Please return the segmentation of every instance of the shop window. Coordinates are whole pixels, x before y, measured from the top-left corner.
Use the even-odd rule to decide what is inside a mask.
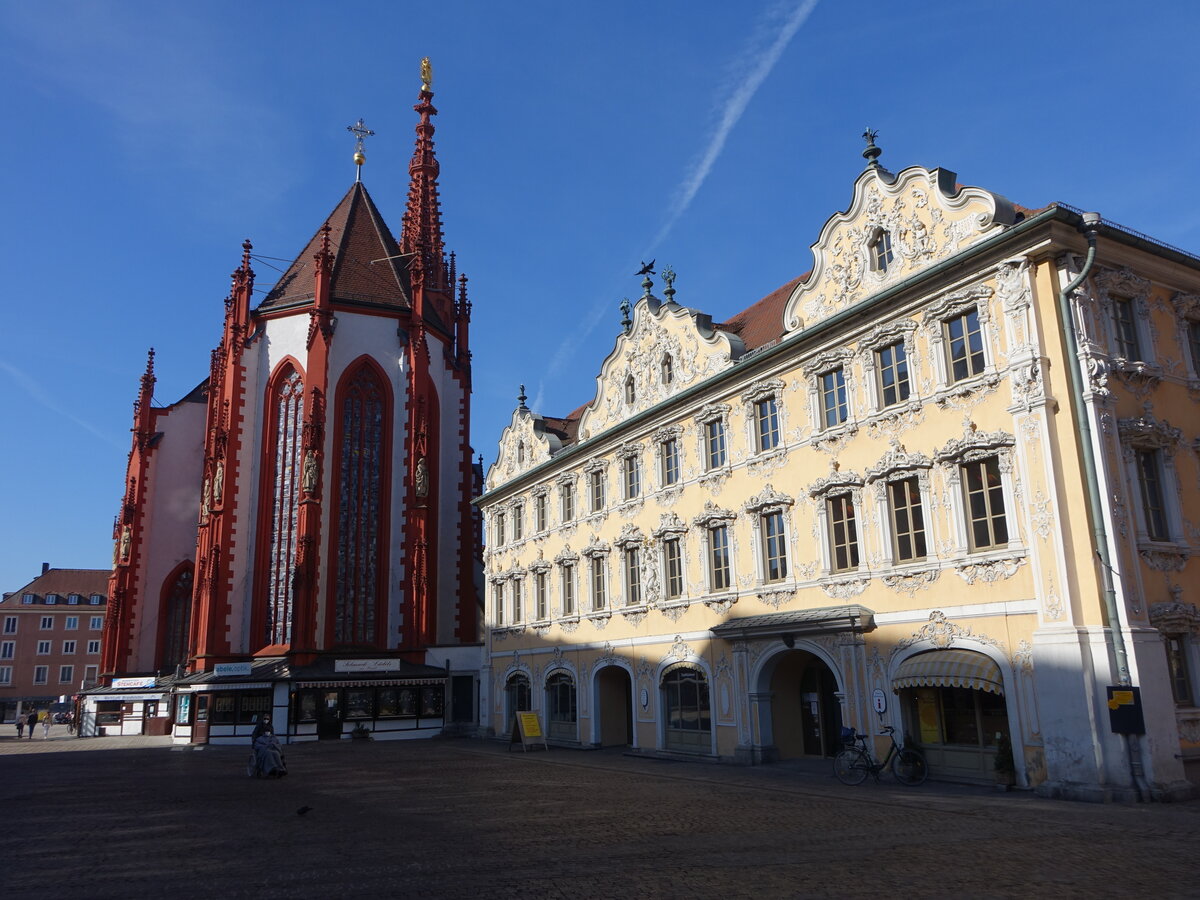
[[[122,711],[123,705],[121,700],[105,700],[96,702],[96,721],[99,726],[120,726],[122,719]]]
[[[424,719],[431,718],[442,718],[444,709],[444,687],[440,684],[435,685],[421,685],[420,690],[420,717]]]
[[[414,686],[409,687],[402,687],[398,689],[397,694],[398,713],[400,717],[411,718],[416,717],[418,709],[419,689]]]
[[[211,695],[209,721],[214,725],[234,724],[236,719],[236,696],[233,692],[215,694]]]
[[[257,724],[264,714],[270,714],[272,710],[271,697],[269,692],[253,692],[246,691],[237,693],[238,705],[237,724]]]
[[[1002,547],[1008,544],[1008,531],[999,463],[996,457],[990,457],[964,464],[961,468],[971,550],[981,550]]]
[[[709,688],[704,674],[690,667],[682,666],[671,670],[663,676],[662,687],[665,717],[665,741],[667,748],[692,752],[708,752],[711,748],[711,716],[709,698]]]
[[[966,312],[943,321],[942,325],[948,356],[947,360],[952,382],[957,382],[980,374],[984,371],[985,363],[983,347],[983,337],[977,309],[972,308]]]
[[[822,427],[827,428],[832,428],[845,422],[848,417],[848,403],[844,367],[838,367],[820,376],[819,380],[822,417]]]
[[[374,715],[374,705],[373,690],[369,688],[359,688],[355,689],[346,689],[344,697],[344,719],[372,719]]]
[[[547,680],[546,690],[549,737],[562,740],[575,740],[577,736],[577,713],[575,685],[570,675],[564,672],[557,672]]]
[[[395,718],[399,716],[399,706],[398,689],[393,687],[380,687],[376,693],[376,718]]]
[[[888,485],[889,510],[892,528],[893,560],[899,563],[925,559],[927,552],[925,530],[918,480],[915,476],[892,482]]]
[[[909,690],[909,706],[921,745],[945,745],[983,749],[995,747],[997,733],[1006,734],[1008,730],[1007,708],[1003,696],[986,691],[954,687],[929,687]]]
[[[177,725],[191,725],[192,698],[192,694],[188,693],[182,693],[175,696],[175,709],[174,720]]]
[[[827,498],[826,504],[831,556],[831,570],[835,572],[854,570],[859,567],[859,549],[856,516],[852,495],[848,493]]]
[[[1188,661],[1188,647],[1187,636],[1182,634],[1171,634],[1164,637],[1173,696],[1176,705],[1190,707],[1194,705],[1194,694]]]
[[[876,375],[880,409],[908,400],[910,389],[908,366],[905,349],[902,342],[897,342],[875,351]]]

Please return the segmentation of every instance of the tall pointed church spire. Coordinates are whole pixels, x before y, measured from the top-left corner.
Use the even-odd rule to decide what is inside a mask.
[[[435,284],[445,279],[444,245],[437,180],[440,169],[434,150],[433,136],[435,129],[430,118],[438,113],[432,102],[432,70],[426,57],[422,62],[422,83],[418,103],[413,107],[420,117],[415,129],[417,134],[413,156],[409,164],[410,184],[400,243],[402,253],[420,253],[427,278],[432,276]]]

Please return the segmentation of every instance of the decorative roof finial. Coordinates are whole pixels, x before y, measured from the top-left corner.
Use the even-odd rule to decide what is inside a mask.
[[[663,293],[668,303],[674,303],[673,299],[676,292],[673,286],[676,278],[676,274],[673,269],[668,265],[661,271],[661,276],[666,286],[663,291]]]
[[[433,76],[433,71],[429,57],[422,57],[421,64],[421,80],[422,84],[421,88],[422,92],[431,93],[432,80]]]
[[[361,182],[361,168],[365,160],[364,143],[364,139],[375,134],[372,130],[367,129],[363,120],[361,116],[355,125],[347,126],[347,130],[356,135],[356,141],[355,152],[353,157],[356,168],[356,183]]]
[[[521,384],[519,387],[519,396],[518,394],[519,409],[528,409],[526,404],[527,398],[525,392],[525,385]]]
[[[622,313],[621,326],[625,332],[629,332],[632,324],[630,313],[632,306],[628,298],[623,298],[620,304],[620,309]]]
[[[867,128],[861,136],[867,142],[867,146],[862,153],[863,157],[868,160],[867,168],[881,168],[878,158],[883,151],[875,145],[875,140],[878,135],[878,131]]]

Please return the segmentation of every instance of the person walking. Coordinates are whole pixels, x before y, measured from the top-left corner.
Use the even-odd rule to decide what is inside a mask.
[[[53,723],[53,717],[51,711],[48,710],[43,713],[42,719],[43,735],[44,739],[48,739],[51,727]]]
[[[25,718],[24,714],[18,713],[16,717],[16,721],[15,723],[18,734],[19,741],[24,736]]]
[[[26,718],[26,722],[28,733],[28,739],[32,740],[38,719],[38,714],[35,708],[31,710]]]

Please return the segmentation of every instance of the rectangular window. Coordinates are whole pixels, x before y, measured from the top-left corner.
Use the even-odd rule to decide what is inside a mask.
[[[512,521],[513,537],[514,541],[519,541],[523,539],[523,504],[516,504],[512,509]]]
[[[65,623],[65,630],[77,630],[79,626],[79,616],[67,616]]]
[[[523,581],[520,577],[512,579],[512,589],[511,606],[512,616],[511,620],[512,624],[516,625],[521,623],[523,619]]]
[[[670,438],[661,442],[660,449],[662,483],[664,487],[676,484],[680,477],[680,464],[678,442],[676,438]]]
[[[764,577],[766,581],[778,581],[786,578],[788,570],[787,565],[783,515],[782,511],[773,511],[763,515],[761,521],[761,533],[763,549]]]
[[[495,519],[494,533],[497,546],[503,545],[506,541],[506,530],[505,513],[501,512],[496,512]]]
[[[730,553],[728,527],[725,523],[708,528],[710,558],[709,562],[710,572],[710,590],[714,592],[727,590],[731,584]]]
[[[1179,634],[1165,635],[1165,644],[1174,700],[1177,705],[1184,706],[1193,706],[1194,699],[1187,657],[1187,639],[1185,635]]]
[[[27,593],[22,596],[22,604],[27,605],[32,605],[35,599],[35,595],[31,593]]]
[[[1005,546],[1008,541],[1008,534],[1000,472],[996,456],[963,465],[962,472],[971,549],[978,550]]]
[[[909,397],[910,389],[907,360],[903,342],[898,342],[876,351],[875,356],[880,405],[883,408],[902,402]]]
[[[820,376],[820,387],[823,428],[828,428],[836,426],[846,421],[848,417],[848,407],[844,368],[840,367]]]
[[[95,655],[100,653],[100,646],[101,642],[98,640],[89,640],[87,646],[87,653],[90,655]]]
[[[1170,539],[1164,504],[1159,454],[1158,450],[1137,450],[1135,456],[1144,516],[1148,539],[1156,541],[1166,541]]]
[[[62,655],[73,655],[76,651],[76,641],[72,640],[64,640],[62,646]]]
[[[89,665],[85,667],[85,686],[89,687],[94,686],[96,680],[98,676],[98,666],[94,665]]]
[[[780,439],[778,410],[776,400],[774,396],[755,402],[756,436],[757,448],[759,452],[769,451],[779,445]]]
[[[52,616],[42,616],[40,622],[40,630],[51,630],[54,624],[54,620]]]
[[[36,650],[37,655],[48,655],[51,650],[51,641],[47,640],[37,641]]]
[[[15,641],[5,641],[0,644],[0,659],[13,659],[15,652]]]
[[[68,684],[72,682],[74,666],[72,665],[60,665],[59,679],[58,680],[60,684]]]
[[[1128,298],[1113,298],[1113,311],[1115,346],[1116,355],[1128,360],[1140,360],[1141,356],[1135,318],[1134,302]]]
[[[640,550],[637,546],[626,547],[624,554],[625,583],[626,593],[626,604],[632,606],[642,603],[641,586]]]
[[[956,382],[982,373],[984,369],[983,337],[980,327],[977,308],[947,320],[943,324],[944,336],[947,342],[947,350],[951,381]]]
[[[724,422],[720,419],[715,419],[705,423],[706,459],[707,469],[711,470],[723,467],[726,463],[726,448]]]
[[[0,685],[7,685],[12,683],[12,666],[0,666]]]
[[[1187,332],[1193,368],[1193,372],[1200,377],[1200,321],[1189,321],[1187,327]]]
[[[68,605],[78,605],[82,599],[81,595],[75,594],[70,594],[68,597]]]
[[[663,540],[666,593],[667,599],[675,599],[682,596],[684,588],[681,546],[681,541],[677,538]]]
[[[539,622],[548,618],[548,596],[547,573],[544,571],[538,571],[535,575],[535,591],[536,617]]]
[[[893,482],[889,485],[890,512],[893,535],[893,560],[898,563],[926,558],[926,540],[918,481],[916,476]]]
[[[562,563],[561,571],[562,616],[571,616],[575,614],[575,566],[571,563]]]
[[[48,666],[44,665],[40,665],[34,667],[34,673],[33,684],[46,684],[48,681]]]
[[[592,610],[604,610],[606,603],[606,590],[604,566],[604,559],[599,556],[592,556],[590,560],[590,577],[592,588]]]
[[[535,527],[537,532],[544,532],[547,528],[547,496],[544,494],[538,494],[535,499]]]
[[[589,473],[590,508],[591,512],[600,512],[604,507],[604,475],[603,471],[598,470]]]
[[[826,502],[831,552],[831,570],[837,572],[857,569],[859,565],[859,554],[856,517],[852,497],[849,493],[828,498]]]
[[[92,594],[89,599],[89,605],[98,605],[103,604],[104,596],[99,594]]]
[[[103,626],[103,616],[91,616],[90,620],[89,630],[101,630]]]
[[[561,519],[564,524],[573,521],[575,513],[575,503],[573,485],[564,483],[561,487],[560,504]]]
[[[625,497],[627,500],[637,498],[640,493],[640,466],[636,457],[629,456],[624,458],[623,462],[624,474]]]
[[[499,626],[504,625],[504,587],[503,582],[496,582],[493,586],[494,625]]]
[[[53,605],[57,604],[59,599],[59,595],[55,594],[47,594],[45,598],[45,603],[48,605]]]
[[[3,632],[5,634],[13,634],[17,633],[18,627],[18,617],[14,616],[5,617]]]

